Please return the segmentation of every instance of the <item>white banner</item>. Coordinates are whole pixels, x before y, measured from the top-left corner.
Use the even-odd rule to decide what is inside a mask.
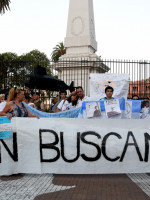
[[[113,96],[115,98],[125,97],[123,98],[127,99],[127,98],[129,87],[129,74],[107,74],[101,73],[103,74],[90,74],[90,96],[92,100],[99,100],[105,97],[105,88],[108,86],[110,86],[114,89]]]
[[[150,134],[150,125],[149,120],[125,119],[112,120],[86,119],[74,119],[56,118],[58,119],[50,118],[35,119],[27,118],[12,118],[12,138],[0,140],[0,175],[8,175],[18,173],[35,173],[39,174],[44,173],[69,174],[92,174],[115,173],[143,173],[150,172],[150,158],[149,154]]]

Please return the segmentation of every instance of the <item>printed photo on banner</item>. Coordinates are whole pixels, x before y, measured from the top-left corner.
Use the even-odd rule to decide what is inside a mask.
[[[149,105],[149,100],[147,99],[143,100],[141,102],[141,113],[140,118],[143,119],[148,117],[149,109],[150,103]]]
[[[99,102],[88,102],[90,103],[86,103],[86,112],[87,118],[89,118],[101,116],[101,111],[100,107]]]
[[[118,99],[111,99],[113,100],[108,100],[104,101],[106,114],[108,118],[109,118],[116,115],[121,114],[121,112],[120,107]]]

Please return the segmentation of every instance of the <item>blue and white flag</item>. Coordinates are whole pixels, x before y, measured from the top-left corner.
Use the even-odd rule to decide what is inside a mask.
[[[84,118],[88,118],[87,115],[87,105],[86,107],[87,103],[89,106],[91,102],[91,104],[95,103],[95,106],[98,102],[101,113],[101,115],[95,117],[98,118],[109,118],[106,116],[105,101],[110,101],[107,99],[103,99],[105,100],[93,101],[84,101],[82,104],[81,112],[80,113],[80,117]],[[116,115],[111,117],[112,118],[122,118],[122,114],[124,110],[125,112],[125,98],[121,97],[123,98],[119,98],[116,100],[118,100],[121,113],[121,114]],[[94,114],[94,110],[93,112],[93,117],[91,118],[95,118]],[[95,107],[96,109],[96,106]]]
[[[28,105],[23,102],[27,107],[30,112],[35,115],[37,115],[41,118],[78,118],[79,112],[80,114],[80,109],[81,109],[80,107],[71,109],[66,111],[54,113],[49,113],[40,111]]]
[[[127,100],[126,103],[126,105],[125,118],[132,119],[150,119],[150,112],[149,105],[149,101],[137,100]]]
[[[6,139],[11,137],[11,120],[7,117],[0,117],[0,139]]]

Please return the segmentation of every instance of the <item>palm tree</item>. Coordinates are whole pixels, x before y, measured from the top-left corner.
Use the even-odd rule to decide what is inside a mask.
[[[10,5],[10,0],[0,0],[0,14],[4,14],[6,10],[8,10],[9,9],[10,11],[9,3]]]
[[[60,56],[64,55],[66,52],[66,50],[64,46],[63,42],[58,43],[53,49],[53,52],[51,54],[51,58],[53,62],[58,62]]]

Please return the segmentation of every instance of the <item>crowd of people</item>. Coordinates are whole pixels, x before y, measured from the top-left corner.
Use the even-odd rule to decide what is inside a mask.
[[[81,107],[83,101],[88,101],[89,97],[85,96],[83,88],[80,86],[75,88],[77,89],[74,91],[67,98],[67,93],[65,90],[61,90],[58,95],[54,98],[53,97],[52,102],[48,110],[46,110],[45,106],[43,101],[41,101],[40,94],[41,93],[35,92],[32,96],[29,88],[27,88],[24,92],[22,89],[18,88],[11,88],[8,94],[0,94],[0,116],[6,116],[11,119],[13,117],[34,117],[39,118],[39,116],[38,115],[34,115],[30,113],[26,105],[27,104],[32,107],[36,109],[44,112],[47,111],[51,113],[61,112],[64,111],[72,109],[77,107]],[[102,99],[114,99],[113,96],[114,89],[110,86],[109,86],[105,88],[105,94],[106,96]],[[149,109],[149,100],[147,97],[141,104],[141,112],[147,113]],[[133,100],[139,100],[139,98],[137,95],[133,95]]]
[[[13,117],[34,117],[39,118],[39,116],[38,115],[34,115],[30,112],[29,111],[26,105],[27,104],[32,107],[38,110],[45,112],[46,110],[44,103],[40,98],[40,94],[36,91],[32,96],[30,91],[27,87],[26,92],[19,88],[11,88],[8,94],[0,94],[0,116],[6,116],[10,119]],[[48,112],[52,113],[65,111],[68,110],[81,106],[83,100],[87,99],[87,98],[84,93],[83,88],[79,86],[80,87],[77,87],[75,91],[73,91],[67,98],[67,92],[64,90],[60,91],[58,95],[52,100],[52,104],[48,110]]]

